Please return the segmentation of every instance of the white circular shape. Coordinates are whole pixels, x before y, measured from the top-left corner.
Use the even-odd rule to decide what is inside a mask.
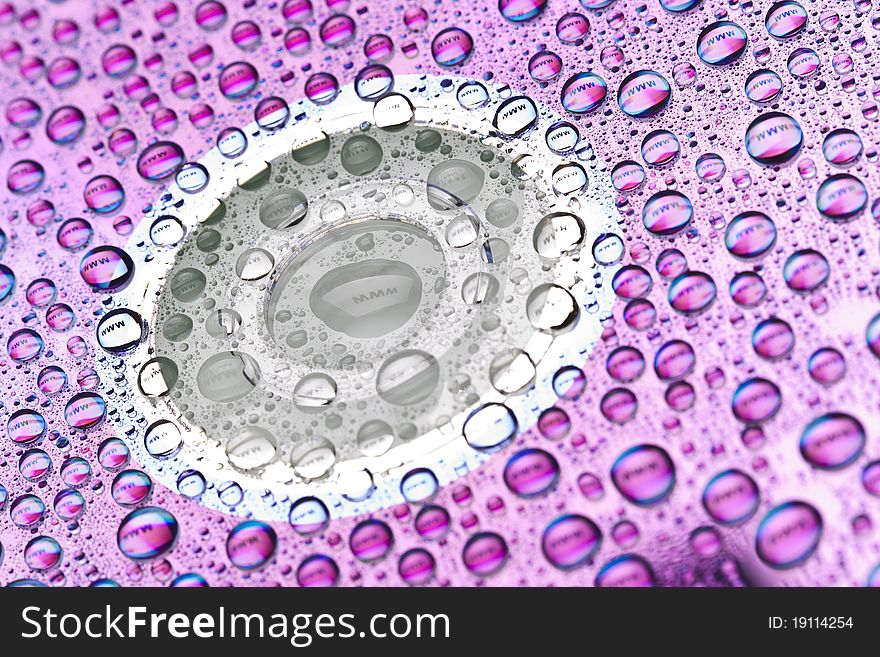
[[[589,292],[582,280],[592,280],[596,264],[586,245],[618,231],[612,183],[598,158],[557,175],[557,197],[552,172],[568,163],[539,140],[519,140],[523,130],[544,132],[562,117],[538,110],[534,101],[463,79],[442,80],[405,74],[396,79],[396,88],[414,91],[384,98],[378,108],[359,99],[350,84],[329,105],[292,104],[288,124],[271,132],[251,123],[241,135],[263,134],[248,144],[234,143],[247,157],[228,159],[229,143],[209,152],[198,162],[210,175],[204,190],[188,195],[173,184],[133,232],[127,250],[150,241],[149,228],[167,214],[179,220],[184,235],[155,246],[125,289],[113,295],[113,307],[136,309],[150,331],[124,358],[135,407],[150,428],[166,421],[145,445],[135,441],[133,452],[140,465],[162,484],[175,489],[179,477],[197,469],[215,491],[240,487],[244,500],[230,509],[216,492],[198,498],[207,507],[269,520],[286,520],[288,510],[270,499],[317,497],[337,516],[352,515],[405,501],[401,479],[416,468],[427,468],[441,487],[481,463],[556,400],[551,380],[559,366],[581,360],[602,334],[598,319],[614,302],[610,283]],[[405,134],[431,131],[469,136],[460,149],[495,150],[493,164],[441,155],[429,133],[418,140],[433,171],[412,171],[412,160],[394,164],[386,147]],[[146,398],[137,387],[139,369],[157,356],[175,360],[180,374],[170,394]],[[214,266],[201,301],[185,305],[163,283],[194,262]],[[290,184],[290,171],[343,157],[346,143],[354,159],[343,166],[352,184]],[[580,222],[561,221],[542,255],[533,242],[538,221],[553,213],[569,213],[576,197]],[[526,188],[505,195],[482,167],[503,167]],[[454,395],[449,381],[465,367],[470,393]],[[297,190],[271,202],[261,218],[260,203],[277,185]],[[194,316],[192,335],[181,342],[176,330],[187,313]],[[478,335],[474,350],[456,346],[466,330]],[[399,266],[376,263],[376,247]],[[390,167],[391,175],[375,176],[377,160]],[[225,250],[223,231],[242,243]],[[213,355],[192,348],[199,342],[210,343]],[[109,381],[115,378],[110,359],[103,359]],[[185,389],[186,415],[177,405]],[[611,266],[597,270],[611,277]]]

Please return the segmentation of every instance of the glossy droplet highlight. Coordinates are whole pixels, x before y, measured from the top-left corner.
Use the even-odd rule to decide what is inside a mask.
[[[730,21],[720,21],[711,24],[702,30],[697,38],[696,50],[699,57],[703,62],[712,66],[722,66],[732,63],[741,57],[747,47],[748,39],[746,32],[740,25]]]
[[[807,502],[799,501],[791,501],[779,505],[770,510],[761,521],[756,532],[756,551],[759,558],[772,569],[787,569],[800,565],[814,553],[822,537],[824,524],[822,518],[817,509]]]
[[[166,553],[174,547],[179,531],[179,526],[177,520],[170,512],[158,507],[146,507],[132,512],[125,517],[120,524],[117,533],[117,544],[121,553],[129,559],[138,560],[152,559]]]
[[[649,70],[641,70],[630,74],[621,82],[617,96],[618,105],[625,114],[633,118],[646,119],[655,116],[665,108],[671,98],[671,89],[667,80],[657,72]]]
[[[649,444],[641,444],[630,448],[621,454],[614,463],[611,469],[611,478],[618,490],[625,499],[639,506],[650,506],[660,503],[670,495],[675,485],[675,468],[667,452],[658,446]]]

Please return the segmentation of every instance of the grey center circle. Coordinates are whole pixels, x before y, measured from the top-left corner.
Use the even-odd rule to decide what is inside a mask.
[[[446,266],[441,244],[421,226],[403,221],[366,218],[337,226],[317,237],[283,264],[270,293],[266,322],[273,339],[294,357],[298,357],[302,330],[326,331],[333,334],[334,343],[348,345],[348,354],[358,344],[375,350],[378,340],[385,337],[385,350],[392,348],[396,341],[392,336],[419,321],[419,315],[429,316],[436,312],[446,285]],[[289,317],[299,318],[295,322],[281,321]]]
[[[320,153],[304,158],[301,146],[268,161],[249,160],[218,212],[209,216],[178,249],[168,281],[158,298],[156,353],[179,367],[179,382],[168,398],[187,419],[225,447],[231,466],[255,475],[264,467],[240,457],[248,442],[239,435],[256,422],[271,438],[273,464],[289,464],[299,478],[323,478],[335,464],[391,450],[447,425],[490,391],[509,387],[496,356],[524,346],[536,330],[525,307],[530,291],[547,272],[526,266],[519,252],[532,250],[532,235],[522,227],[527,218],[547,215],[549,200],[500,148],[483,142],[477,135],[447,127],[413,124],[391,131],[359,127],[335,134],[315,133]],[[164,328],[178,326],[181,317],[192,318],[191,334],[181,340]],[[534,376],[534,364],[522,356],[523,373],[525,384]],[[382,441],[371,439],[380,421]]]

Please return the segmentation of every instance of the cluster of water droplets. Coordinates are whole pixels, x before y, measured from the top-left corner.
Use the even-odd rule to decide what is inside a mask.
[[[879,584],[877,382],[880,335],[877,150],[880,86],[872,67],[880,17],[867,1],[503,0],[489,6],[449,2],[388,8],[344,0],[291,0],[265,5],[205,2],[0,4],[0,75],[6,87],[0,165],[6,184],[0,233],[0,316],[3,446],[0,452],[0,582],[17,584],[438,584],[597,585]],[[289,137],[345,103],[348,88],[364,122],[295,142]],[[480,118],[414,123],[408,99]]]

